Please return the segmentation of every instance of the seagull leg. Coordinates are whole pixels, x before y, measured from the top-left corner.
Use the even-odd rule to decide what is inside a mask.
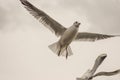
[[[60,49],[58,53],[58,56],[60,56],[61,50],[61,46],[60,44]]]
[[[68,57],[68,51],[66,46],[66,60]]]

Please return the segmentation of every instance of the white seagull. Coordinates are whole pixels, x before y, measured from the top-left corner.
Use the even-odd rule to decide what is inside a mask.
[[[62,56],[66,56],[66,58],[71,55],[73,54],[69,45],[70,45],[70,43],[74,40],[78,40],[82,41],[80,40],[87,41],[94,41],[103,39],[117,36],[115,35],[110,35],[98,34],[94,33],[82,32],[78,32],[79,26],[82,23],[80,23],[76,21],[73,24],[73,25],[68,28],[66,28],[62,25],[56,21],[44,12],[41,10],[37,8],[29,2],[26,0],[20,0],[21,2],[24,6],[29,12],[31,14],[42,23],[45,27],[49,28],[52,32],[54,32],[56,36],[60,36],[60,39],[56,42],[50,45],[49,46],[50,49],[59,56],[62,55]]]

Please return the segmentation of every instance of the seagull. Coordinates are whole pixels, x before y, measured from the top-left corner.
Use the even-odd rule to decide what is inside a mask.
[[[90,41],[94,42],[94,41],[108,38],[118,36],[116,35],[111,35],[99,34],[95,33],[83,32],[78,32],[79,27],[81,23],[80,23],[77,21],[76,21],[68,28],[65,27],[58,22],[54,19],[52,18],[47,14],[43,11],[37,8],[28,1],[26,0],[20,0],[20,1],[29,12],[32,15],[41,23],[51,31],[58,37],[60,37],[60,39],[56,42],[48,46],[53,52],[59,56],[65,56],[67,60],[67,57],[72,55],[73,54],[71,49],[70,47],[70,43],[73,41]]]
[[[100,54],[95,61],[94,65],[93,65],[92,69],[87,70],[87,72],[85,72],[83,76],[79,78],[76,78],[76,80],[91,80],[96,77],[101,76],[111,76],[116,75],[120,73],[120,69],[115,70],[110,72],[102,71],[95,74],[95,73],[100,65],[101,65],[104,60],[107,56],[107,54]]]
[[[93,76],[97,69],[101,64],[107,56],[107,54],[102,54],[100,55],[99,55],[95,61],[94,65],[92,69],[87,70],[87,72],[85,72],[83,76],[80,78],[76,78],[76,80],[90,80],[94,77]]]
[[[91,71],[92,74],[94,74],[93,77],[91,74],[92,77],[90,78],[101,76],[112,76],[120,73],[120,69],[118,69],[114,71],[109,72],[103,71],[99,72],[95,74],[94,73],[95,73],[97,69],[101,64],[107,56],[107,54],[100,54],[102,55],[98,56],[98,58],[97,58]]]

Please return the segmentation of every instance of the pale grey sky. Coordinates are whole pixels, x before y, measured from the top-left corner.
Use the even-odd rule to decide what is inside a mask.
[[[19,0],[0,0],[0,55],[0,80],[75,80],[76,77],[80,77],[87,69],[91,68],[97,56],[102,53],[106,53],[109,55],[108,56],[98,70],[98,71],[102,70],[109,71],[114,70],[120,68],[120,48],[120,38],[114,38],[98,41],[93,43],[87,42],[73,42],[71,45],[74,55],[69,57],[67,61],[65,58],[56,56],[48,47],[48,45],[52,44],[58,40],[58,38],[42,25],[27,12],[22,5]],[[120,0],[51,0],[53,1],[47,0],[29,0],[30,2],[39,8],[43,10],[52,17],[62,24],[67,27],[71,26],[73,22],[77,20],[78,21],[82,23],[79,30],[80,31],[95,32],[111,34],[120,34],[120,23],[119,25],[120,17]],[[93,79],[96,80],[118,80],[120,79],[120,75],[115,75],[117,76],[107,77],[100,77]]]

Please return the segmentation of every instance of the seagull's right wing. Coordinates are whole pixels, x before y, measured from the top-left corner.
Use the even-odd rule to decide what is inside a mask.
[[[102,76],[110,76],[115,75],[119,73],[120,73],[120,69],[110,72],[100,72],[96,73],[93,77]]]
[[[65,27],[64,27],[56,21],[49,16],[44,12],[41,10],[37,8],[29,2],[26,0],[20,0],[21,2],[30,13],[31,14],[37,19],[46,27],[48,28],[58,36],[61,36],[64,32],[66,29]]]

